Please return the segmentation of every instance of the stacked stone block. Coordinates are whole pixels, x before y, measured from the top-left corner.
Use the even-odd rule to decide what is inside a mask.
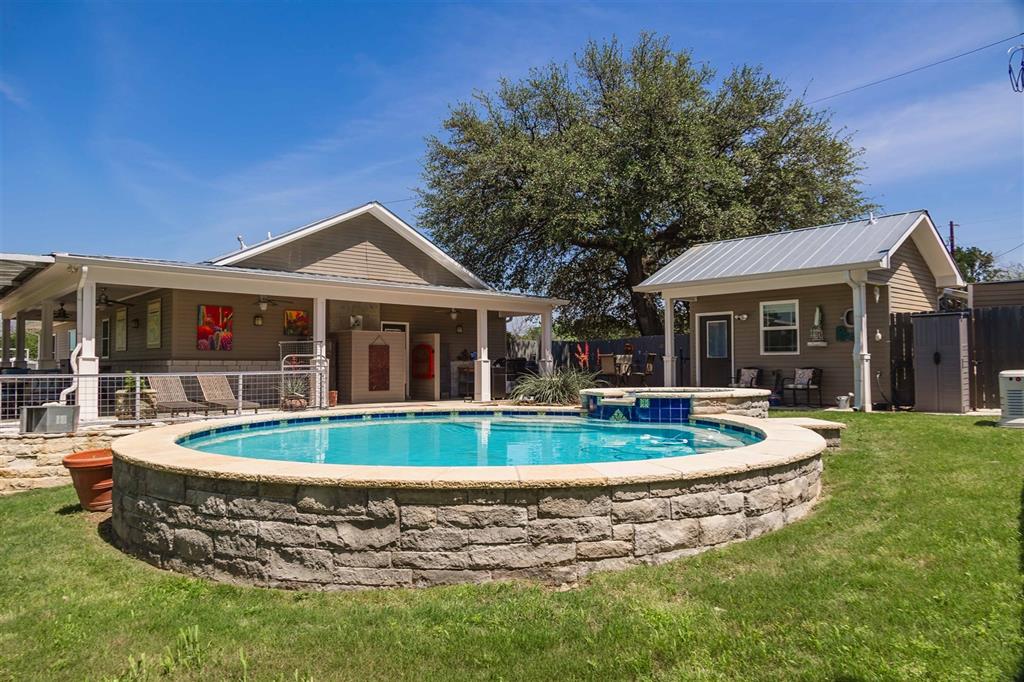
[[[591,572],[664,562],[763,534],[805,516],[820,494],[821,459],[817,456],[790,465],[713,478],[603,487],[532,489],[390,489],[298,485],[185,476],[115,460],[114,531],[125,550],[161,568],[228,582],[295,589],[351,589],[385,587],[413,587],[527,578],[554,585],[572,585]]]

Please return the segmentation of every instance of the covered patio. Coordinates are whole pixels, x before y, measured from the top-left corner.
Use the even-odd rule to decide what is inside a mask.
[[[111,409],[101,384],[105,377],[166,374],[171,376],[228,375],[240,411],[252,394],[242,395],[244,374],[260,374],[277,389],[282,379],[266,377],[284,372],[309,372],[311,406],[325,406],[328,391],[336,391],[339,403],[460,400],[487,401],[504,396],[508,377],[526,370],[525,363],[506,358],[505,321],[514,316],[539,316],[542,330],[539,357],[532,371],[551,372],[552,309],[563,301],[478,288],[369,280],[363,278],[223,265],[59,253],[47,256],[0,255],[6,284],[0,292],[3,346],[0,350],[0,373],[18,375],[22,381],[46,376],[53,386],[73,388],[37,392],[44,400],[74,401],[84,422],[104,418]],[[29,370],[25,357],[27,321],[39,321],[38,366]],[[189,402],[209,402],[190,394]],[[264,407],[269,399],[255,399]]]

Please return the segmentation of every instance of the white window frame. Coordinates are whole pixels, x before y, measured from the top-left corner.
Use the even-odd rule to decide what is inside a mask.
[[[107,317],[100,320],[100,332],[99,336],[100,346],[100,358],[109,358],[111,349],[111,329],[110,318]]]
[[[786,300],[763,301],[759,303],[758,321],[759,329],[759,343],[760,355],[764,356],[783,355],[800,355],[800,320],[799,299],[788,299]],[[791,325],[769,327],[767,329],[764,325],[764,307],[767,305],[778,305],[781,304],[793,304],[795,312],[795,324]],[[789,330],[796,330],[796,342],[794,351],[766,351],[764,345],[764,333],[767,331],[786,331]]]

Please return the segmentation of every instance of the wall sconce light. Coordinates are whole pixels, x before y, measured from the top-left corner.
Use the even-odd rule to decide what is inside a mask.
[[[133,329],[138,329],[140,325],[140,322],[138,318],[133,318],[131,321],[131,325]]]
[[[874,288],[874,300],[876,304],[879,303],[880,299],[881,288],[880,287],[876,285]]]
[[[456,320],[458,317],[458,312],[456,309],[452,308],[449,313],[449,316],[451,320]]]
[[[456,326],[456,333],[461,334],[463,333],[463,325],[459,324],[457,325]]]
[[[262,314],[256,314],[253,318],[253,326],[259,327],[263,325],[264,320]]]
[[[748,318],[748,314],[744,313],[740,313],[740,314],[735,315],[735,319],[742,322],[747,320]]]
[[[882,334],[880,330],[876,329],[874,336],[874,340],[879,343],[882,339]]]

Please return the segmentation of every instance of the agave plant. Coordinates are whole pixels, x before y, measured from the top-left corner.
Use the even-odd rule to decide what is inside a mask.
[[[517,402],[524,402],[557,405],[567,405],[579,403],[580,398],[579,392],[584,389],[597,387],[606,383],[597,379],[598,374],[569,368],[562,368],[549,375],[528,374],[522,377],[509,396]]]

